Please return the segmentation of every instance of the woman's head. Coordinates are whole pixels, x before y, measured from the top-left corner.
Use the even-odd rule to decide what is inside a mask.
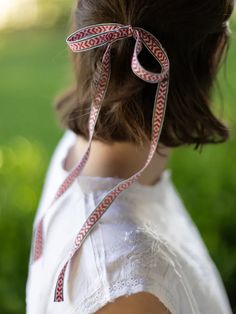
[[[221,61],[227,50],[229,37],[227,22],[233,10],[233,0],[155,0],[80,0],[76,3],[71,32],[89,25],[104,23],[119,23],[143,28],[157,37],[167,52],[170,62],[170,81],[168,102],[160,140],[162,144],[172,147],[188,144],[196,144],[196,149],[200,144],[222,142],[227,140],[229,136],[229,131],[213,114],[211,110],[211,94],[214,81]],[[116,141],[128,141],[141,145],[146,141],[151,139],[153,104],[157,85],[147,83],[136,77],[131,70],[131,60],[135,42],[133,38],[128,38],[113,44],[112,53],[112,65],[111,76],[107,93],[98,118],[93,139],[109,143]],[[88,125],[89,114],[94,93],[94,83],[97,78],[104,48],[100,47],[80,54],[73,54],[73,62],[75,67],[76,83],[68,92],[57,100],[56,107],[60,117],[62,126],[70,128],[76,133],[82,135],[88,140],[89,136]],[[161,68],[144,49],[139,58],[141,63],[147,68],[156,72]]]

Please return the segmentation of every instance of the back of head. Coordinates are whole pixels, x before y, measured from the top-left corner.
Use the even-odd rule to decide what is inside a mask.
[[[119,23],[144,28],[158,38],[168,55],[170,62],[170,81],[168,101],[160,140],[165,146],[174,147],[189,144],[196,144],[196,149],[202,144],[225,142],[229,137],[229,131],[225,125],[215,117],[211,109],[211,97],[213,84],[220,64],[226,54],[230,35],[227,22],[233,10],[233,0],[107,0],[77,0],[73,15],[72,32],[89,25],[105,23]],[[116,141],[128,141],[141,145],[146,141],[151,139],[153,103],[156,90],[156,84],[150,84],[141,80],[134,75],[131,69],[131,61],[135,42],[134,38],[127,38],[112,45],[112,63],[111,76],[107,93],[98,118],[93,139],[109,143]],[[104,49],[100,47],[80,54],[72,54],[76,78],[76,84],[68,91],[57,99],[56,106],[62,125],[85,137],[89,140],[88,122],[91,105],[94,93],[94,82],[96,81]],[[145,49],[140,54],[139,60],[148,69],[155,72],[159,71],[160,67]]]

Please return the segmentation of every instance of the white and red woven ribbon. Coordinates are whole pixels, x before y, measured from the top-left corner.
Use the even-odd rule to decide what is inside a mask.
[[[152,136],[149,155],[143,168],[129,178],[119,183],[106,195],[89,216],[83,225],[76,237],[70,253],[58,276],[55,288],[54,297],[54,302],[60,302],[64,301],[64,294],[63,292],[65,272],[69,263],[95,225],[120,193],[129,188],[139,178],[154,156],[160,136],[165,115],[169,85],[169,60],[167,54],[157,38],[147,31],[141,28],[125,25],[113,23],[106,23],[89,26],[78,30],[72,34],[67,38],[67,43],[73,52],[77,53],[104,46],[104,52],[100,75],[96,85],[95,96],[92,105],[89,121],[89,141],[87,149],[79,163],[73,168],[68,176],[60,186],[49,208],[71,185],[79,175],[84,167],[89,157],[90,149],[96,122],[105,96],[109,81],[111,68],[110,55],[111,49],[113,42],[129,37],[133,37],[136,41],[131,64],[132,71],[136,76],[145,81],[151,83],[158,83],[153,112],[152,125]],[[139,63],[138,57],[144,45],[161,66],[161,73],[154,73],[147,70]],[[43,235],[43,220],[44,216],[42,216],[37,223],[34,234],[34,246],[32,259],[35,263],[42,255],[44,242]]]

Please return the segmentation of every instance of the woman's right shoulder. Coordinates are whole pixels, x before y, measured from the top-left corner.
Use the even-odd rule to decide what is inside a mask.
[[[179,267],[178,257],[175,252],[169,241],[160,236],[154,237],[143,227],[132,223],[120,225],[113,224],[113,226],[109,226],[101,221],[97,223],[97,227],[91,234],[91,241],[95,258],[100,274],[100,278],[107,278],[103,283],[104,294],[108,298],[99,306],[103,306],[109,302],[113,302],[119,297],[132,295],[138,293],[148,293],[153,295],[160,300],[171,313],[180,313],[179,308],[185,309],[182,313],[195,314],[199,313],[198,310],[193,308],[194,301],[189,297],[183,278],[182,270]]]

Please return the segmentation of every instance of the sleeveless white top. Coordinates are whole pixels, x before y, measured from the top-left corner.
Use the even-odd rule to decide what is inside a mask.
[[[76,135],[70,130],[66,130],[52,157],[46,177],[44,187],[34,222],[34,228],[43,213],[47,211],[44,221],[44,248],[42,257],[31,265],[32,249],[29,264],[29,269],[26,287],[26,298],[27,314],[88,314],[95,313],[106,304],[123,295],[128,295],[143,291],[153,293],[174,314],[232,314],[227,295],[220,275],[205,246],[197,228],[187,211],[172,181],[170,169],[165,169],[160,180],[154,186],[145,186],[136,182],[120,194],[107,210],[91,231],[68,267],[65,278],[64,291],[64,302],[53,302],[56,281],[73,245],[76,236],[89,215],[101,200],[123,178],[113,177],[99,177],[79,176],[68,190],[47,210],[59,186],[69,173],[63,169],[64,161],[71,146],[75,143]]]

